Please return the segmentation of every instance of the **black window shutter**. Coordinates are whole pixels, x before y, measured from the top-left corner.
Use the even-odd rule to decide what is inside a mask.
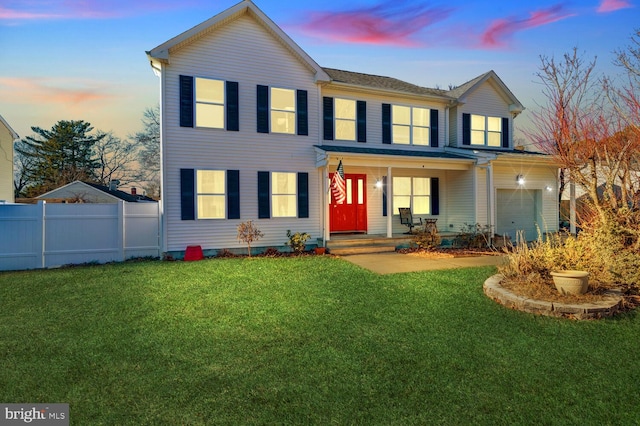
[[[231,131],[239,131],[239,87],[238,82],[226,81],[226,130]]]
[[[387,176],[383,176],[382,179],[382,213],[384,217],[386,217],[388,213],[387,212]]]
[[[334,140],[334,106],[332,97],[323,97],[323,140]]]
[[[357,120],[357,142],[367,143],[366,122],[366,101],[357,101],[357,116],[356,114]]]
[[[509,148],[509,136],[510,138],[509,131],[509,119],[504,117],[502,119],[502,147],[505,148]]]
[[[257,133],[269,133],[269,86],[257,85]]]
[[[181,206],[181,220],[195,220],[195,173],[194,169],[180,169]]]
[[[309,218],[309,202],[308,173],[304,172],[297,173],[298,199],[298,218]]]
[[[463,145],[470,145],[471,143],[471,115],[463,112],[462,117],[462,130],[463,134],[462,137],[462,141]]]
[[[391,105],[382,103],[382,134],[383,132],[382,141],[383,144],[391,144]]]
[[[240,195],[239,174],[239,170],[227,170],[226,177],[227,175],[227,219],[240,219]]]
[[[297,135],[307,136],[309,134],[308,127],[308,94],[306,90],[297,90],[296,92],[297,124]]]
[[[194,127],[194,78],[190,76],[179,75],[179,80],[180,113],[180,127]]]
[[[430,180],[431,210],[431,215],[439,215],[439,178],[431,178]]]
[[[260,171],[258,173],[258,218],[270,218],[270,172]]]
[[[437,109],[430,109],[430,147],[439,147],[439,113]]]

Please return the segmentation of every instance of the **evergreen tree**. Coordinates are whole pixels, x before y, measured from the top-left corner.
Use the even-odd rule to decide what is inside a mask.
[[[38,127],[31,127],[35,135],[26,137],[16,150],[28,160],[30,165],[25,174],[30,186],[26,192],[28,196],[36,196],[76,180],[87,181],[95,181],[96,173],[99,163],[95,157],[94,145],[106,136],[104,134],[94,135],[89,134],[93,129],[89,123],[82,120],[76,121],[60,120],[49,131]]]

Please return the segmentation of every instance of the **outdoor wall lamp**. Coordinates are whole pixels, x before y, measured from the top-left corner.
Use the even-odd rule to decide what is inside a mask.
[[[377,180],[375,184],[375,188],[377,189],[381,189],[383,186],[383,182],[381,180]]]
[[[518,185],[523,186],[525,184],[525,180],[523,175],[522,174],[518,174],[516,177],[516,183],[517,181]]]
[[[548,185],[545,187],[546,191],[550,192],[554,189],[550,186]]]

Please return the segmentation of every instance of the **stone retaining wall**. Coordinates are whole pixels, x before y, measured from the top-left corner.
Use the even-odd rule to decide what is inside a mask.
[[[594,319],[614,316],[622,307],[623,299],[620,292],[613,291],[602,301],[591,303],[583,303],[567,304],[530,299],[516,294],[502,287],[501,283],[504,278],[501,274],[491,276],[486,280],[483,286],[484,293],[490,298],[506,307],[513,309],[535,314],[576,319]]]

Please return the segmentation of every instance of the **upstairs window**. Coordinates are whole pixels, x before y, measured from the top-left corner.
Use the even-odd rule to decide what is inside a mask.
[[[509,135],[509,119],[502,117],[487,116],[463,113],[462,117],[463,137],[463,145],[468,145],[478,147],[489,147],[493,148],[498,147],[505,148],[509,148],[510,144]]]
[[[392,105],[392,136],[394,144],[429,145],[429,110],[424,108]]]
[[[276,133],[280,133],[295,134],[296,113],[295,90],[276,88],[272,87],[270,95],[271,103],[270,107],[271,123],[271,132]]]
[[[229,131],[239,131],[239,82],[179,75],[179,119],[180,127],[225,129]]]
[[[495,117],[475,115],[471,115],[471,145],[485,145],[491,147],[500,147],[502,143],[501,133],[502,135],[502,121],[500,117]]]
[[[356,101],[354,100],[335,98],[335,139],[340,140],[355,141],[356,137]]]
[[[306,90],[297,90],[257,85],[257,133],[266,133],[295,134],[308,137],[308,94]]]
[[[382,104],[382,143],[387,144],[396,144],[420,146],[428,146],[436,148],[439,146],[439,111],[435,109],[397,105],[386,104]]]
[[[203,127],[224,129],[225,117],[225,81],[203,78],[195,77],[195,123],[196,127]]]

